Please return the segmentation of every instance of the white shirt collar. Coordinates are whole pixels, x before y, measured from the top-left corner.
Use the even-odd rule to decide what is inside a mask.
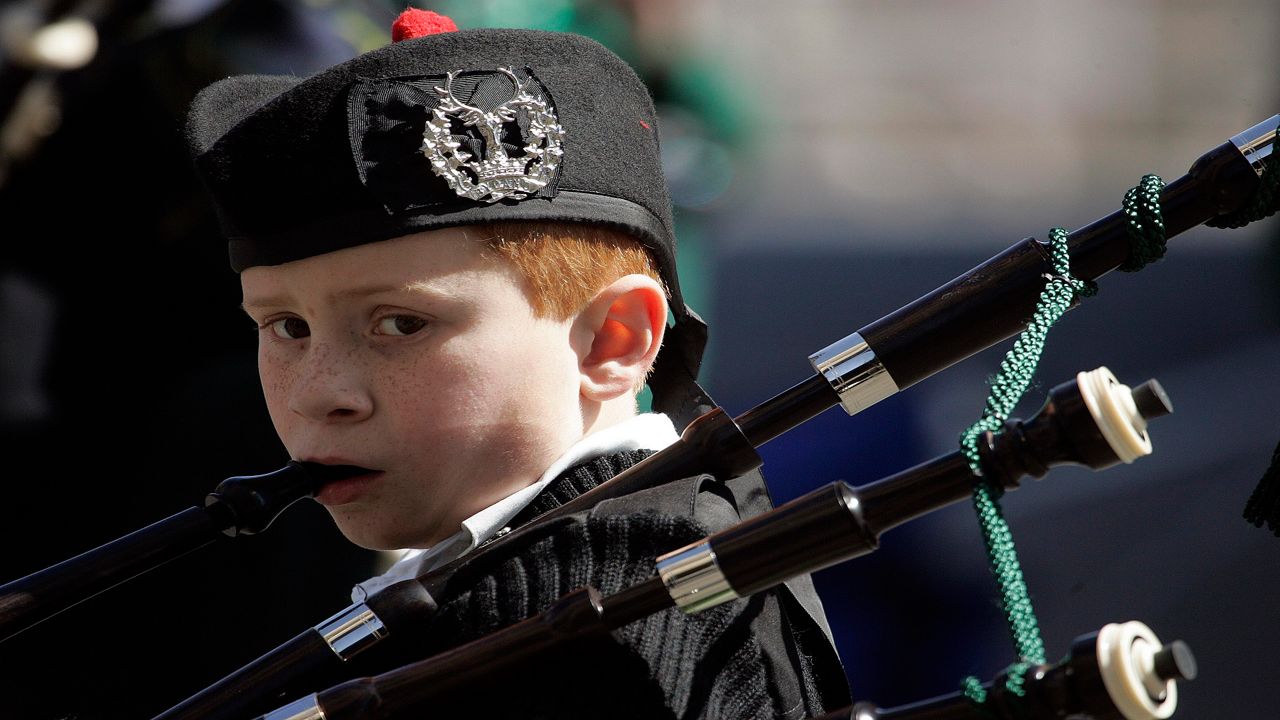
[[[636,416],[587,436],[573,445],[550,466],[536,482],[512,494],[462,521],[460,531],[427,550],[412,549],[404,551],[400,558],[387,572],[356,585],[352,593],[353,601],[360,602],[368,595],[396,582],[418,576],[468,553],[496,534],[523,509],[553,480],[569,468],[586,460],[613,453],[636,450],[660,451],[680,438],[670,419],[664,414],[650,413]]]

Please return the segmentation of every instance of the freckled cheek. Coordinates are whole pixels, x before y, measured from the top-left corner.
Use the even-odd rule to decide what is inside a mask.
[[[383,399],[383,408],[397,416],[397,425],[428,442],[447,442],[450,455],[467,455],[462,446],[478,441],[492,429],[505,425],[503,418],[511,401],[509,385],[518,382],[524,370],[508,357],[496,357],[493,344],[480,343],[475,335],[453,337],[422,352],[407,356],[378,374],[376,395]]]
[[[447,412],[474,394],[475,390],[469,383],[469,376],[476,363],[475,357],[455,356],[445,353],[432,353],[415,356],[404,362],[395,364],[376,375],[375,381],[379,386],[376,392],[387,403],[401,407],[401,412],[420,412],[431,411],[439,418],[441,412]]]
[[[283,436],[288,415],[288,399],[293,385],[294,375],[286,361],[266,348],[260,348],[258,355],[258,368],[261,385],[270,416],[279,434]]]

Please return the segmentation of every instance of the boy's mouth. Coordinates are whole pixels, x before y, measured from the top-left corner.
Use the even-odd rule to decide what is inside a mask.
[[[382,471],[351,464],[343,460],[334,458],[306,460],[311,475],[317,482],[313,496],[322,505],[335,506],[352,502],[360,497],[376,479],[382,475]]]
[[[322,485],[315,495],[315,499],[321,504],[327,506],[334,506],[343,505],[357,500],[383,473],[379,471],[372,471],[365,474],[334,481]]]

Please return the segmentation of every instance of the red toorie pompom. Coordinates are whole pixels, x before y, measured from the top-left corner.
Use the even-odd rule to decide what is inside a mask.
[[[395,20],[392,26],[392,38],[394,42],[445,32],[453,32],[458,30],[457,26],[451,18],[434,12],[412,8],[408,8]]]

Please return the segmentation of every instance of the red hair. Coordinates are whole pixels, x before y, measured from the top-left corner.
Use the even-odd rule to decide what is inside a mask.
[[[630,234],[602,225],[560,223],[510,222],[474,226],[487,248],[514,265],[527,282],[535,316],[564,321],[583,309],[598,292],[614,280],[630,274],[642,274],[655,280],[669,293],[649,252]]]

